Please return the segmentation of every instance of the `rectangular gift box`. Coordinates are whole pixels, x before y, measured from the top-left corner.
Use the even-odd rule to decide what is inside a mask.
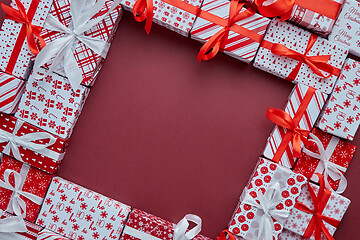
[[[329,100],[321,113],[321,117],[317,123],[317,127],[324,131],[339,137],[350,140],[353,140],[360,123],[360,111],[358,103],[360,100],[360,62],[351,59],[347,59],[343,68],[340,76],[332,93],[329,97]]]
[[[225,53],[244,62],[249,63],[254,59],[262,38],[265,34],[267,27],[271,20],[258,14],[256,14],[235,23],[240,27],[245,29],[245,31],[239,32],[230,31],[228,37],[225,41],[224,49],[220,50]],[[200,16],[196,18],[194,25],[191,31],[191,38],[204,43],[224,28],[218,21],[213,22],[205,19]],[[204,0],[201,9],[218,17],[222,20],[224,19],[227,21],[229,17],[230,4],[230,0],[219,0],[215,1],[209,0]],[[240,13],[246,11],[246,7],[241,9]],[[251,35],[256,35],[256,38],[255,38]],[[249,30],[252,34],[248,34]]]
[[[40,233],[39,231],[39,235],[37,239],[38,240],[69,240],[69,238],[64,237],[51,231],[47,229],[43,229]]]
[[[21,79],[25,79],[29,76],[32,65],[31,59],[34,55],[30,49],[27,40],[27,34],[26,25],[10,19],[10,16],[7,16],[4,21],[0,33],[0,68],[1,70]],[[20,0],[26,11],[28,17],[32,25],[42,27],[49,12],[53,0]],[[15,0],[13,0],[10,6],[18,11],[18,7]]]
[[[327,94],[331,93],[349,51],[336,44],[308,32],[287,22],[282,22],[278,19],[273,19],[261,44],[259,50],[255,59],[254,66],[258,68],[295,83],[301,83],[315,88]],[[313,64],[315,69],[309,67]],[[326,59],[330,56],[330,60]],[[319,76],[320,72],[323,76]],[[310,65],[309,64],[305,61],[309,61]],[[322,62],[320,65],[318,61]],[[321,71],[316,73],[314,71]]]
[[[54,177],[47,194],[39,216],[36,223],[52,231],[71,239],[119,239],[126,220],[131,210],[129,206],[121,203],[73,183],[58,177]]]
[[[321,144],[325,152],[323,157],[326,157],[326,161],[333,163],[332,167],[327,169],[327,180],[329,184],[333,190],[341,190],[338,189],[340,181],[340,174],[343,175],[345,169],[346,171],[352,158],[355,152],[356,146],[346,142],[336,137],[326,133],[316,128],[311,131],[315,138],[310,134],[309,141],[319,141],[321,142],[316,144]],[[309,179],[318,182],[318,178],[316,174],[317,173],[324,175],[325,173],[324,163],[320,159],[313,156],[310,156],[303,151],[302,156],[296,163],[293,171],[302,174]],[[323,150],[316,145],[311,145],[306,147],[304,148],[320,157],[322,156],[318,154]],[[335,173],[334,167],[338,170],[338,174]],[[346,189],[342,189],[341,192],[344,190]],[[334,177],[335,179],[331,178]]]
[[[290,95],[284,110],[287,113],[293,118],[301,114],[300,120],[297,125],[299,128],[311,131],[327,98],[327,95],[313,88],[301,84],[297,84]],[[286,128],[276,125],[267,141],[263,155],[267,158],[277,162],[286,167],[291,168],[294,166],[296,158],[293,155],[293,147],[291,141],[282,143],[285,139],[286,134],[291,134]],[[280,145],[282,149],[279,149]]]
[[[25,81],[22,80],[10,75],[6,73],[0,72],[0,112],[6,113],[7,114],[11,114],[15,113],[17,107],[20,99],[23,93],[25,85]]]
[[[306,239],[299,235],[289,230],[285,229],[283,229],[284,230],[280,233],[279,237],[279,240],[306,240]]]
[[[263,210],[250,204],[248,199],[252,199],[253,202],[260,201],[259,194],[265,194],[273,188],[277,190],[272,194],[274,199],[279,198],[271,204],[276,204],[276,209],[283,212],[279,214],[285,214],[285,212],[290,212],[294,206],[297,198],[300,194],[302,187],[306,182],[306,178],[300,174],[295,173],[288,169],[280,165],[267,160],[261,157],[248,184],[243,191],[239,203],[229,224],[229,231],[239,237],[246,239],[261,239],[258,235],[260,227],[260,223],[262,222],[262,217],[267,217],[262,214]],[[276,219],[272,218],[274,226],[272,234],[274,240],[276,240],[281,232],[285,223],[285,219],[280,222]],[[265,197],[265,202],[270,200]]]
[[[47,131],[64,139],[69,139],[73,129],[80,114],[90,89],[82,85],[74,92],[66,78],[54,73],[52,73],[43,78],[35,79],[33,75],[30,76],[26,85],[23,97],[21,98],[19,106],[15,115],[16,117]],[[42,73],[46,73],[46,70],[42,69]]]
[[[35,221],[38,215],[43,199],[45,196],[51,181],[53,175],[50,175],[26,164],[5,155],[4,156],[0,165],[0,192],[1,198],[0,205],[0,209],[5,210],[12,213],[14,210],[13,205],[22,200],[26,206],[26,220],[33,222]],[[18,172],[17,177],[12,173],[6,174],[10,172]],[[40,198],[40,200],[35,200],[31,198]],[[34,197],[29,198],[29,195],[34,195]],[[19,195],[13,193],[18,191]]]
[[[17,159],[17,160],[25,162],[33,166],[51,174],[57,171],[63,158],[66,149],[68,144],[68,141],[50,134],[34,126],[12,116],[0,113],[0,138],[9,140],[0,142],[0,151],[9,155]],[[9,142],[13,133],[19,140],[23,139],[25,141],[17,141],[15,145],[17,146],[14,153],[14,148],[10,148]],[[28,135],[31,139],[26,139]],[[33,136],[35,132],[37,135]]]

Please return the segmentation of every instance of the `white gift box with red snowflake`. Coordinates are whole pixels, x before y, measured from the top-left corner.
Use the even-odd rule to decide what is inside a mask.
[[[130,207],[114,200],[58,177],[54,177],[50,186],[40,213],[36,223],[52,231],[71,239],[83,240],[94,239],[119,239],[126,220],[131,210]]]

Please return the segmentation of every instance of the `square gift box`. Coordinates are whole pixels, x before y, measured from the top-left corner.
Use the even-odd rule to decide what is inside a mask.
[[[66,237],[73,239],[119,239],[126,220],[131,210],[130,207],[114,200],[58,177],[54,177],[47,194],[39,216],[36,222],[37,224]]]
[[[0,35],[0,69],[3,71],[21,79],[27,79],[30,73],[32,66],[32,62],[31,60],[35,54],[31,50],[28,43],[27,34],[28,29],[25,24],[15,21],[11,18],[16,16],[11,16],[7,15],[1,28]],[[49,12],[53,0],[12,0],[11,7],[17,10],[20,8],[25,10],[28,18],[33,26],[42,27]],[[36,45],[37,38],[31,33],[33,43],[30,46]],[[19,2],[20,6],[17,5]]]
[[[71,87],[66,78],[54,73],[52,73],[44,78],[37,79],[32,75],[30,76],[25,88],[25,91],[19,105],[19,107],[15,115],[16,117],[47,131],[64,139],[68,139],[70,136],[90,90],[90,89],[81,85],[75,92]],[[46,70],[42,68],[42,73],[46,73]]]
[[[0,112],[11,114],[15,113],[17,107],[24,90],[25,85],[25,81],[22,80],[10,75],[6,73],[0,72]]]
[[[309,139],[311,145],[303,147],[302,156],[296,163],[293,171],[302,174],[309,179],[318,182],[318,177],[316,173],[322,174],[325,178],[327,185],[331,190],[335,190],[339,193],[342,193],[345,189],[347,184],[343,174],[347,169],[352,158],[355,152],[356,146],[346,142],[336,137],[322,131],[316,128],[314,128],[311,133]]]
[[[295,173],[288,169],[280,165],[267,160],[261,157],[248,184],[243,191],[239,203],[229,224],[229,231],[239,237],[246,239],[263,239],[263,236],[259,236],[260,232],[267,235],[272,234],[273,239],[277,240],[287,219],[286,217],[293,208],[304,184],[306,183],[306,178],[300,174]],[[261,225],[261,223],[270,222],[274,227]],[[265,211],[260,204],[268,206],[268,215]],[[273,232],[266,232],[266,229],[273,229]]]
[[[41,206],[51,181],[52,176],[26,164],[4,155],[0,167],[0,194],[1,198],[0,205],[0,209],[19,215],[23,213],[26,220],[33,222],[36,220]],[[26,207],[23,209],[22,203]],[[21,210],[17,212],[17,208]],[[14,194],[15,191],[19,194]]]
[[[327,98],[327,95],[313,88],[301,84],[297,84],[290,95],[287,103],[283,111],[291,117],[296,128],[302,129],[304,133],[311,131]],[[292,139],[294,132],[289,130],[286,126],[276,125],[267,141],[263,154],[267,158],[272,160],[286,167],[291,168],[294,166],[296,158],[294,155],[294,147]],[[304,136],[299,133],[300,138]],[[282,110],[276,110],[282,112]]]
[[[329,99],[321,114],[321,117],[317,123],[317,127],[324,131],[339,137],[350,140],[353,140],[360,123],[360,85],[360,62],[351,59],[347,59],[343,68],[341,74]]]
[[[223,41],[224,47],[220,50],[225,53],[244,62],[249,63],[254,59],[261,41],[265,34],[267,27],[271,20],[256,13],[235,23],[235,27],[230,27],[229,36]],[[231,4],[229,0],[219,0],[215,1],[209,0],[204,0],[201,10],[214,15],[212,21],[208,20],[206,14],[203,18],[202,12],[196,19],[194,25],[191,31],[191,38],[204,43],[211,40],[212,37],[223,30],[229,20],[229,13]],[[242,8],[239,15],[244,14],[245,11],[249,11],[250,9]]]
[[[323,92],[328,94],[332,92],[333,88],[348,54],[348,50],[334,43],[310,33],[305,30],[286,22],[282,22],[278,19],[273,19],[269,26],[255,59],[254,66],[262,70],[266,71],[286,80],[296,83],[301,83],[315,88]]]

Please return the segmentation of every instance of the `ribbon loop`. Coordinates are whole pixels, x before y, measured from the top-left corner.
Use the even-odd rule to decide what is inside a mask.
[[[227,230],[223,230],[220,234],[219,237],[215,238],[218,240],[228,240],[228,237],[227,239],[226,234],[228,235],[229,239],[230,240],[236,240],[236,238],[232,233]]]
[[[266,17],[280,17],[282,21],[287,20],[291,17],[291,14],[293,10],[293,8],[295,4],[295,0],[271,0],[273,1],[265,0],[255,0],[255,4],[257,7],[260,14]]]
[[[27,232],[27,228],[23,219],[22,216],[8,216],[5,218],[1,218],[0,221],[0,239],[2,235],[4,233]],[[0,210],[0,215],[3,216],[5,215],[6,216],[4,213],[4,211]]]
[[[190,240],[194,238],[200,233],[202,225],[202,221],[200,217],[196,215],[191,214],[187,214],[183,219],[179,221],[179,222],[174,228],[174,240]],[[189,221],[190,221],[196,224],[191,230],[187,231],[187,230],[189,226]]]
[[[141,22],[145,20],[146,18],[145,29],[146,33],[149,34],[151,29],[152,22],[153,16],[153,0],[136,0],[133,7],[133,13],[134,17],[137,22]]]

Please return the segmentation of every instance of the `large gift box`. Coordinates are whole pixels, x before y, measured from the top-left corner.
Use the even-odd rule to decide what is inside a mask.
[[[12,114],[15,112],[18,105],[20,99],[23,93],[25,85],[25,81],[22,80],[10,75],[6,73],[0,72],[0,112],[6,113],[8,114]]]
[[[30,76],[25,88],[24,94],[20,101],[20,103],[15,116],[25,121],[64,139],[68,139],[70,136],[90,90],[90,89],[81,85],[75,92],[71,87],[67,79],[55,73],[52,73],[44,78],[37,79],[32,75]],[[42,73],[46,72],[43,68]]]
[[[54,177],[50,186],[40,213],[36,223],[52,231],[71,239],[119,239],[126,220],[130,212],[131,208],[126,205],[92,191],[73,183],[58,177]]]
[[[312,180],[318,182],[318,178],[316,173],[322,174],[325,179],[326,187],[331,190],[335,190],[339,193],[343,193],[346,188],[347,182],[344,175],[355,152],[356,146],[355,146],[329,134],[325,133],[318,129],[314,128],[309,138],[310,146],[305,146],[302,151],[302,157],[295,163],[294,171],[299,173]]]
[[[6,17],[1,28],[0,35],[0,68],[1,70],[21,79],[27,79],[32,66],[31,58],[37,53],[38,49],[37,39],[36,34],[38,37],[49,11],[53,0],[13,0],[10,7],[2,5],[2,7],[5,11],[5,13],[9,13]],[[30,27],[28,28],[25,23],[21,23],[15,19],[20,19],[25,22],[28,21]],[[21,13],[21,12],[27,13],[25,17]],[[16,11],[9,9],[13,7]]]
[[[216,1],[208,0],[204,0],[200,10],[202,10],[197,18],[191,31],[191,38],[195,39],[201,42],[205,43],[200,52],[197,60],[208,59],[206,53],[210,51],[212,47],[216,49],[216,45],[219,45],[221,51],[235,58],[248,63],[254,59],[261,41],[265,34],[267,27],[271,20],[256,13],[256,9],[252,9],[252,7],[248,6],[249,8],[242,7],[241,10],[234,10],[241,6],[238,1],[220,0]],[[208,55],[214,55],[212,52]],[[207,14],[203,14],[205,10]],[[236,11],[235,15],[232,11]]]
[[[239,203],[231,220],[229,226],[229,231],[236,235],[245,239],[262,239],[266,236],[272,235],[274,240],[276,240],[281,232],[289,214],[294,207],[297,198],[300,194],[302,187],[306,182],[306,178],[300,174],[295,173],[288,169],[280,165],[267,160],[261,157],[252,176],[241,196]]]
[[[320,129],[324,131],[345,139],[351,140],[352,141],[360,123],[360,111],[359,107],[360,95],[360,62],[351,59],[347,59],[340,76],[332,93],[329,98],[329,100],[326,104],[317,125]]]
[[[270,108],[267,113],[267,117],[277,125],[275,127],[267,141],[263,155],[267,158],[272,160],[291,169],[294,166],[296,158],[301,157],[301,142],[306,140],[309,133],[313,127],[326,100],[327,95],[313,88],[301,84],[297,84],[290,95],[290,96],[284,110]]]
[[[330,94],[339,75],[348,53],[346,49],[325,39],[319,37],[289,23],[281,21],[277,19],[273,19],[261,44],[259,50],[255,59],[254,66],[277,76],[296,83],[301,83],[315,88],[325,93]]]
[[[58,170],[68,144],[68,141],[55,136],[12,116],[0,113],[0,151],[15,158],[20,161],[25,162],[35,167],[52,174]]]
[[[44,198],[52,178],[52,176],[28,165],[28,164],[20,162],[8,156],[4,156],[0,165],[0,194],[1,198],[0,205],[0,209],[19,215],[23,215],[28,221],[34,222],[37,217]]]

